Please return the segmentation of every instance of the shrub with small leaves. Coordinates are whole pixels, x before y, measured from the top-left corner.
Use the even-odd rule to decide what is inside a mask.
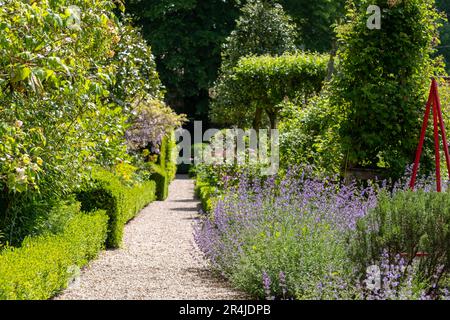
[[[380,194],[377,206],[371,210],[366,216],[358,221],[356,232],[352,241],[352,258],[361,271],[370,265],[378,262],[383,253],[391,262],[399,255],[403,258],[405,266],[416,265],[417,277],[420,281],[429,285],[428,289],[432,291],[434,285],[436,290],[440,283],[448,274],[450,266],[450,197],[448,193],[426,192],[422,190],[416,191],[398,191],[392,197],[386,192]],[[436,284],[435,278],[439,280]]]

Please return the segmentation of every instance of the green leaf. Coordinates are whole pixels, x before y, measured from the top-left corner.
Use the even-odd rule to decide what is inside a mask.
[[[31,73],[31,69],[30,68],[26,66],[23,66],[13,71],[12,82],[17,82],[25,80],[29,77]]]

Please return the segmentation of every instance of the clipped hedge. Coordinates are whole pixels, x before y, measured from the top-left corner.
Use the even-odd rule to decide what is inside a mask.
[[[99,251],[103,248],[107,234],[107,225],[108,217],[104,211],[98,211],[90,214],[77,213],[67,224],[63,232],[56,234],[48,234],[25,239],[21,247],[17,248],[9,247],[0,252],[0,300],[41,300],[50,298],[66,287],[77,269],[82,267],[90,260],[96,257]]]
[[[224,79],[216,89],[214,95],[210,113],[211,119],[215,122],[225,125],[252,126],[257,130],[264,122],[264,113],[270,122],[272,128],[276,128],[281,109],[280,104],[287,99],[293,101],[306,102],[322,90],[327,74],[329,56],[309,53],[287,53],[280,56],[250,56],[241,58],[236,66],[230,71],[230,75]]]
[[[201,202],[203,210],[207,213],[213,212],[212,211],[214,207],[215,198],[214,196],[216,192],[215,188],[211,186],[207,183],[202,181],[197,178],[195,185],[195,192]]]
[[[174,180],[177,171],[176,158],[176,143],[173,131],[169,136],[165,136],[162,140],[160,148],[160,153],[158,159],[156,163],[150,163],[149,165],[151,173],[150,179],[155,181],[156,185],[156,198],[160,201],[164,201],[168,196],[169,191],[168,190],[170,182]]]
[[[167,140],[166,153],[166,170],[169,181],[173,181],[175,178],[177,171],[177,166],[176,162],[177,156],[177,147],[176,143],[175,134],[176,133],[172,132]]]
[[[86,186],[77,193],[77,200],[81,202],[83,211],[91,211],[99,209],[105,210],[109,217],[108,231],[108,235],[106,243],[108,248],[119,248],[122,242],[123,232],[124,225],[130,220],[135,217],[138,212],[155,199],[156,186],[154,181],[147,181],[143,183],[130,186],[123,183],[119,177],[108,171],[103,169],[95,169],[92,173],[92,183]]]
[[[313,95],[321,90],[325,79],[327,75],[327,65],[329,60],[329,56],[316,54],[304,53],[287,53],[278,57],[267,56],[261,56],[245,57],[240,60],[233,73],[233,80],[244,86],[247,90],[243,90],[243,94],[248,95],[249,100],[268,100],[270,105],[274,106],[282,102],[285,97],[294,98],[300,95],[308,97]]]

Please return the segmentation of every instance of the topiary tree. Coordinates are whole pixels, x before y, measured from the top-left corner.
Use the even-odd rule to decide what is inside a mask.
[[[295,42],[297,34],[296,27],[291,17],[286,14],[281,5],[273,1],[267,0],[249,0],[246,5],[241,8],[241,15],[237,22],[236,28],[227,39],[223,46],[222,57],[222,72],[225,72],[237,64],[241,57],[251,55],[282,55],[284,52],[296,50]]]
[[[435,40],[438,36],[439,16],[434,7],[434,0],[358,0],[349,2],[347,18],[348,22],[338,28],[340,47],[338,54],[340,59],[338,74],[333,81],[331,87],[332,93],[331,97],[332,103],[338,107],[344,118],[341,124],[340,133],[346,167],[385,168],[394,173],[403,172],[405,166],[412,162],[418,140],[430,78],[436,70],[433,59]],[[366,12],[369,5],[378,5],[382,11],[382,24],[380,30],[369,30],[367,23],[369,16]]]
[[[271,129],[277,129],[282,102],[287,99],[293,101],[306,101],[312,96],[320,91],[327,73],[328,56],[315,54],[285,54],[277,57],[267,56],[255,56],[241,58],[226,80],[221,84],[220,92],[226,96],[218,96],[216,106],[220,105],[222,107],[213,109],[215,119],[221,119],[222,123],[233,125],[238,124],[244,126],[252,120],[255,129],[259,128],[262,122],[262,116],[266,114]]]
[[[218,124],[225,124],[225,118],[238,119],[244,114],[246,115],[245,119],[254,115],[253,126],[258,128],[262,120],[263,108],[259,106],[255,106],[256,111],[248,110],[249,106],[232,106],[235,101],[230,88],[234,86],[232,78],[230,75],[234,72],[233,68],[237,65],[240,58],[252,55],[267,55],[274,56],[281,55],[286,52],[295,51],[296,27],[292,20],[284,11],[281,5],[268,0],[249,0],[245,6],[241,9],[241,15],[237,22],[236,28],[227,39],[223,47],[221,71],[213,89],[213,100],[210,112],[210,116],[212,121]]]

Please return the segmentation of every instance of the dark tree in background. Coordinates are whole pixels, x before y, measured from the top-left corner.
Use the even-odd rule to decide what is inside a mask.
[[[125,0],[127,12],[135,16],[136,24],[142,26],[144,36],[149,43],[156,58],[158,70],[162,81],[167,89],[167,102],[178,112],[188,114],[189,118],[208,121],[209,100],[209,91],[217,77],[221,61],[221,49],[225,40],[235,28],[240,8],[248,1],[244,0]],[[333,25],[342,21],[345,14],[345,0],[266,0],[280,3],[288,14],[292,17],[298,28],[297,46],[302,49],[323,52],[328,52],[332,49],[335,36]],[[441,45],[440,52],[450,62],[450,24],[447,23],[441,30]],[[436,0],[438,8],[450,14],[450,0]]]
[[[446,20],[443,27],[441,27],[440,32],[441,43],[439,47],[439,53],[443,55],[446,61],[447,67],[447,71],[450,72],[450,22]],[[436,4],[438,9],[446,14],[448,20],[450,17],[450,0],[436,0]]]
[[[224,41],[235,27],[235,21],[239,15],[239,9],[247,1],[241,0],[126,0],[127,12],[135,16],[136,23],[143,27],[144,36],[150,44],[155,55],[161,80],[168,90],[168,102],[176,111],[188,114],[189,118],[207,121],[209,105],[209,89],[216,79],[221,60],[220,54]],[[334,33],[331,25],[335,23],[342,12],[341,8],[345,0],[283,0],[277,1],[285,7],[286,11],[294,20],[299,27],[299,47],[316,51],[328,51],[331,47],[332,40]]]
[[[285,10],[294,20],[299,29],[300,40],[299,43],[300,47],[309,50],[324,52],[331,51],[335,36],[335,34],[333,26],[341,20],[345,13],[345,6],[346,0],[280,0],[279,3],[283,6]]]
[[[167,98],[169,105],[178,112],[187,114],[190,119],[208,120],[209,90],[216,78],[221,60],[221,44],[233,29],[239,12],[238,5],[239,0],[126,0],[127,12],[135,16],[136,23],[142,26],[144,36],[152,47],[156,60],[161,79],[167,90]]]

